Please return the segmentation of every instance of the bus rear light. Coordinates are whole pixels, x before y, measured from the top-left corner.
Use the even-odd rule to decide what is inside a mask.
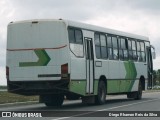
[[[68,63],[66,64],[61,65],[61,77],[64,78],[68,78]]]
[[[68,64],[64,64],[62,65],[61,66],[61,74],[66,74],[67,73],[68,75]]]

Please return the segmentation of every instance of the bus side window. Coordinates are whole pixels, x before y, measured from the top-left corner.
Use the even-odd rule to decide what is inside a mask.
[[[141,61],[144,62],[147,60],[144,58],[146,58],[145,55],[145,46],[144,42],[140,42],[141,50]]]
[[[129,59],[132,60],[133,60],[133,54],[132,47],[132,43],[130,39],[128,41],[128,45],[129,55]]]
[[[127,44],[128,41],[125,37],[125,47],[123,51],[124,53],[124,60],[128,60],[128,42]]]
[[[75,35],[76,43],[79,44],[83,44],[82,35],[82,34],[81,30],[75,30]]]
[[[77,57],[84,57],[83,44],[83,38],[82,31],[79,29],[69,28],[68,31],[69,36],[70,48],[73,54]]]
[[[101,50],[100,46],[101,48],[100,43],[100,35],[97,33],[96,32],[94,37],[95,45],[96,58],[99,58],[97,59],[101,58]]]
[[[108,57],[109,59],[113,59],[113,55],[112,42],[111,36],[107,36],[107,45],[108,53]]]
[[[145,54],[145,46],[144,42],[137,42],[137,48],[138,60],[141,62],[145,62],[146,61]]]
[[[70,29],[68,30],[69,36],[69,42],[71,43],[75,43],[75,40],[74,29]]]
[[[117,37],[112,37],[113,49],[113,59],[117,60],[118,58],[118,44]]]
[[[118,38],[119,48],[119,59],[122,60],[123,60],[123,50],[121,48],[121,40],[122,39]]]
[[[138,60],[139,62],[141,57],[139,56],[141,56],[140,53],[140,44],[137,40],[137,54]]]
[[[133,56],[133,60],[136,61],[137,61],[137,54],[136,41],[134,40],[132,40],[132,46]]]
[[[120,54],[122,53],[123,54],[123,58],[119,58],[122,60],[128,60],[128,52],[127,47],[128,49],[127,39],[123,38],[121,38],[120,43],[120,50],[119,48]]]
[[[100,36],[100,40],[101,44],[100,42],[101,46],[101,58],[103,59],[107,59],[107,49],[106,44],[107,46],[106,41],[106,36],[102,34]]]

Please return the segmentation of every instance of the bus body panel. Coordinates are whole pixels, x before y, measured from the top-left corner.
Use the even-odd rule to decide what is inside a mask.
[[[60,21],[26,21],[28,22],[13,23],[9,24],[8,29],[7,51],[7,65],[9,68],[10,73],[9,78],[10,81],[32,81],[51,80],[60,80],[61,78],[61,65],[66,64],[70,65],[70,61],[67,35],[68,35],[65,23]]]
[[[111,60],[97,59],[95,54],[94,59],[95,57],[94,63],[95,61],[95,73],[94,88],[94,95],[98,94],[97,93],[98,86],[98,82],[101,76],[105,76],[107,80],[107,92],[108,94],[132,92],[133,91],[137,91],[140,77],[143,76],[146,78],[147,78],[147,70],[144,62],[141,62],[129,61]],[[86,83],[85,82],[87,81],[79,81],[80,87],[76,89],[76,87],[75,86],[73,91],[75,91],[80,94],[85,95]],[[91,37],[94,43],[94,36],[95,32],[88,29],[84,29],[82,28],[83,33],[83,37]],[[76,74],[77,77],[81,77],[80,74]],[[95,46],[93,46],[94,50],[94,54],[95,52]],[[83,71],[83,69],[85,67],[81,67]],[[77,24],[73,26],[76,26],[77,28]],[[80,25],[79,27],[81,28]],[[81,58],[76,58],[79,59]],[[109,31],[108,33],[110,33]],[[146,37],[145,39],[147,39]]]

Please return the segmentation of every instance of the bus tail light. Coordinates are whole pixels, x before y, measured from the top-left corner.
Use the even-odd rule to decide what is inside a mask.
[[[61,65],[61,78],[64,79],[68,78],[69,77],[68,72],[68,63],[66,64]]]

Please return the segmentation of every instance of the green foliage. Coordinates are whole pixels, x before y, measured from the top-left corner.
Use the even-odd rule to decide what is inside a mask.
[[[154,70],[153,73],[153,79],[154,85],[160,85],[160,69],[156,70]]]

